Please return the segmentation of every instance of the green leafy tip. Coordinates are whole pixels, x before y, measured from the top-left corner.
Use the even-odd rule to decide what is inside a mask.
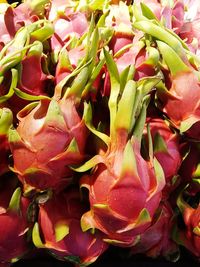
[[[12,112],[11,110],[7,108],[2,108],[4,109],[0,109],[0,132],[1,136],[3,134],[7,134],[9,129],[12,124],[13,118]]]
[[[19,186],[14,192],[11,198],[8,208],[9,211],[15,212],[19,213],[20,212],[20,208],[21,194],[21,189]]]

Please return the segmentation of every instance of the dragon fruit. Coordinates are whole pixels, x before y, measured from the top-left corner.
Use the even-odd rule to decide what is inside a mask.
[[[38,220],[33,229],[33,241],[36,246],[40,248],[46,248],[57,258],[70,261],[78,266],[87,266],[93,262],[107,249],[108,245],[102,240],[104,235],[96,230],[94,234],[89,231],[85,232],[81,231],[80,223],[80,219],[87,206],[80,202],[80,193],[75,187],[58,195],[55,195],[45,203],[39,205],[39,211]],[[40,233],[43,238],[43,243],[40,237]]]
[[[199,120],[199,104],[200,90],[198,77],[193,69],[185,64],[181,59],[174,51],[174,50],[164,43],[159,41],[158,44],[159,49],[170,71],[171,86],[165,90],[163,90],[158,94],[162,102],[162,108],[169,118],[174,125],[183,133],[190,137],[198,140],[200,135]]]
[[[0,202],[1,207],[0,216],[0,232],[1,236],[0,241],[0,261],[2,265],[7,264],[14,262],[24,255],[29,250],[28,243],[28,236],[27,236],[30,225],[27,219],[27,211],[30,201],[27,199],[21,196],[21,189],[18,187],[15,191],[14,185],[17,183],[8,177],[6,177],[6,183],[1,183],[0,189],[1,193]]]
[[[73,165],[80,164],[85,157],[85,145],[87,134],[87,129],[81,115],[80,105],[82,93],[93,69],[94,61],[98,44],[98,40],[96,40],[97,30],[94,30],[93,38],[88,48],[93,50],[85,54],[90,58],[83,58],[86,62],[85,65],[80,65],[69,75],[62,80],[56,87],[54,97],[50,99],[46,97],[39,102],[31,103],[22,110],[17,115],[19,122],[17,129],[10,129],[10,135],[9,139],[11,150],[13,155],[14,163],[13,171],[16,172],[21,182],[23,183],[25,191],[34,190],[45,190],[49,189],[56,190],[61,190],[72,182],[73,171],[68,166]],[[71,85],[63,95],[67,79],[75,77]],[[94,49],[93,43],[95,43],[96,49]],[[57,142],[55,147],[55,141]]]
[[[177,261],[180,255],[179,249],[177,244],[172,240],[171,236],[173,227],[175,220],[173,211],[168,202],[165,202],[160,205],[155,215],[156,215],[153,221],[151,226],[140,236],[140,241],[136,245],[131,248],[131,254],[145,253],[147,256],[155,258],[161,256],[163,256],[171,261]]]
[[[56,19],[52,21],[54,26],[55,32],[51,39],[51,47],[54,54],[58,53],[62,48],[62,47],[66,45],[74,40],[78,40],[88,31],[89,25],[85,14],[77,11],[72,12],[72,10],[70,9],[65,9],[61,14],[57,13]]]
[[[81,187],[85,187],[89,190],[90,210],[81,217],[81,225],[84,232],[91,228],[96,228],[104,232],[107,236],[104,240],[109,243],[121,246],[132,246],[138,239],[138,235],[150,226],[152,218],[159,204],[161,197],[161,191],[165,184],[164,175],[161,167],[156,159],[151,157],[148,162],[143,159],[140,153],[140,140],[146,116],[146,100],[143,99],[144,95],[160,80],[156,78],[142,82],[137,88],[137,84],[129,77],[121,97],[117,106],[117,101],[120,88],[120,80],[116,65],[108,52],[104,51],[108,69],[110,74],[111,84],[111,92],[108,105],[110,110],[110,136],[96,130],[91,124],[91,107],[89,104],[85,106],[84,116],[87,127],[107,144],[107,150],[97,155],[80,167],[74,170],[81,172],[85,171],[95,166],[91,174],[83,176],[81,183]],[[138,122],[132,121],[134,116],[139,116]],[[130,77],[132,77],[132,71],[130,67]],[[125,107],[133,107],[128,111]],[[134,134],[130,135],[134,127]],[[134,102],[135,96],[138,102]],[[136,201],[140,198],[140,202]]]
[[[9,109],[5,108],[1,108],[3,109],[0,109],[0,176],[5,173],[8,172],[9,168],[8,167],[9,149],[8,138],[8,131],[12,123],[12,117],[13,119],[12,113]]]
[[[14,170],[24,185],[24,189],[26,190],[31,187],[40,190],[53,189],[57,190],[71,182],[72,172],[68,166],[72,164],[80,163],[84,157],[84,150],[86,135],[86,128],[76,108],[73,98],[69,98],[67,99],[61,99],[60,101],[45,99],[47,100],[41,100],[39,104],[30,104],[18,113],[19,125],[17,130],[11,128],[9,140],[11,149],[13,154],[14,164]],[[56,139],[57,141],[57,146],[53,146]],[[72,110],[69,114],[68,110]]]
[[[182,192],[178,198],[177,203],[178,206],[182,214],[182,218],[184,222],[184,229],[183,229],[176,227],[174,230],[173,239],[179,244],[186,247],[189,251],[197,257],[200,258],[200,207],[199,198],[198,196],[199,192],[198,190],[197,197],[197,201],[194,201],[193,205],[195,204],[195,206],[191,206],[190,204],[185,201],[184,196],[184,192]]]
[[[38,95],[43,95],[47,94],[45,87],[48,87],[48,82],[53,78],[48,73],[44,73],[42,66],[42,61],[44,61],[43,48],[43,43],[52,35],[53,31],[51,23],[40,20],[35,22],[30,25],[21,28],[16,34],[13,40],[11,41],[2,49],[0,57],[0,75],[1,79],[0,92],[0,103],[6,102],[7,106],[13,111],[14,115],[22,108],[27,104],[27,101],[24,101],[24,99],[29,101],[38,100]],[[30,78],[29,72],[34,71],[35,75]],[[29,77],[27,80],[27,72]]]

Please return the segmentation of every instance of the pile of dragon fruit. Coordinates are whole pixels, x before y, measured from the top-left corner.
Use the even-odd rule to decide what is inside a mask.
[[[200,0],[139,0],[131,1],[87,0],[24,0],[24,2],[9,4],[5,1],[0,2],[0,266],[5,267],[42,250],[60,260],[65,260],[77,266],[86,266],[94,262],[112,247],[116,246],[127,252],[134,261],[134,255],[145,255],[152,258],[163,257],[171,261],[177,261],[181,256],[181,251],[185,250],[196,259],[200,259],[200,42]]]

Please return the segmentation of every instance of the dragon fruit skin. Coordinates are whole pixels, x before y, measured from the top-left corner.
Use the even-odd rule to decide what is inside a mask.
[[[170,87],[165,87],[164,91],[158,91],[158,96],[161,101],[160,106],[163,111],[167,115],[174,126],[179,129],[181,133],[183,133],[190,138],[194,139],[199,140],[200,134],[199,122],[200,116],[200,100],[199,102],[200,94],[200,90],[199,81],[194,69],[190,66],[188,61],[184,62],[178,54],[169,46],[163,42],[157,41],[159,49],[170,71],[169,76],[171,83],[165,85]],[[176,64],[173,64],[175,60]]]
[[[169,97],[165,103],[163,111],[167,114],[173,123],[178,127],[182,127],[184,120],[187,124],[187,119],[191,119],[194,123],[187,131],[187,135],[192,138],[199,139],[199,106],[200,88],[198,80],[196,76],[191,72],[183,72],[174,77],[172,81],[172,85],[170,89],[170,93],[172,97]]]
[[[50,252],[58,258],[63,260],[67,260],[71,261],[79,266],[79,264],[82,266],[87,265],[93,262],[107,249],[108,245],[102,240],[103,234],[97,231],[93,235],[90,231],[84,232],[82,231],[80,225],[80,219],[82,214],[85,210],[86,206],[81,203],[79,191],[73,188],[73,190],[69,189],[69,190],[58,195],[54,195],[52,199],[43,204],[40,204],[39,211],[38,223],[40,231],[43,237],[44,243],[41,247],[48,249]],[[33,241],[37,247],[37,239],[38,233],[36,233],[36,225],[33,231]],[[62,231],[59,237],[59,226]]]
[[[178,245],[172,240],[171,235],[174,223],[174,216],[172,208],[170,206],[169,202],[164,202],[166,203],[161,203],[158,209],[154,220],[151,225],[140,237],[140,241],[136,245],[131,248],[131,253],[134,254],[142,253],[147,255],[149,257],[155,258],[160,256],[164,256],[166,258],[170,260],[176,261],[179,256],[179,252]]]
[[[81,119],[75,107],[73,99],[62,99],[59,101],[46,99],[41,101],[35,108],[31,104],[18,113],[19,124],[16,130],[10,130],[10,145],[14,161],[14,170],[26,188],[28,185],[34,188],[42,190],[49,189],[49,188],[58,190],[71,182],[72,171],[68,166],[80,163],[83,159],[84,155],[84,149],[87,132],[84,123]]]
[[[1,197],[0,202],[1,206],[0,219],[0,232],[1,236],[0,243],[0,255],[1,263],[9,263],[19,258],[25,254],[29,249],[27,239],[27,231],[29,230],[30,224],[27,220],[27,210],[30,203],[29,199],[22,197],[20,188],[17,188],[13,193],[15,182],[15,180],[13,184],[13,180],[7,179],[6,184],[1,185]]]
[[[178,135],[169,128],[164,120],[159,118],[147,118],[147,122],[149,125],[153,141],[154,147],[154,155],[157,159],[162,167],[163,170],[165,175],[166,183],[165,189],[163,190],[163,194],[167,196],[174,188],[174,186],[172,186],[172,178],[176,176],[178,172],[181,165],[182,159],[182,157],[180,149],[179,139]]]

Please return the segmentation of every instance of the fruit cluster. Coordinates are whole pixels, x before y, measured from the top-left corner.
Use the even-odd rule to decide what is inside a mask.
[[[180,247],[184,246],[195,258],[200,258],[200,57],[200,0],[137,0],[133,1],[91,0],[24,0],[23,3],[9,4],[5,1],[0,1],[0,266],[8,266],[37,248],[43,249],[58,259],[71,262],[78,266],[86,266],[92,263],[107,250],[109,246],[117,246],[129,250],[130,254],[144,254],[150,257],[162,257],[175,262],[180,256]]]

